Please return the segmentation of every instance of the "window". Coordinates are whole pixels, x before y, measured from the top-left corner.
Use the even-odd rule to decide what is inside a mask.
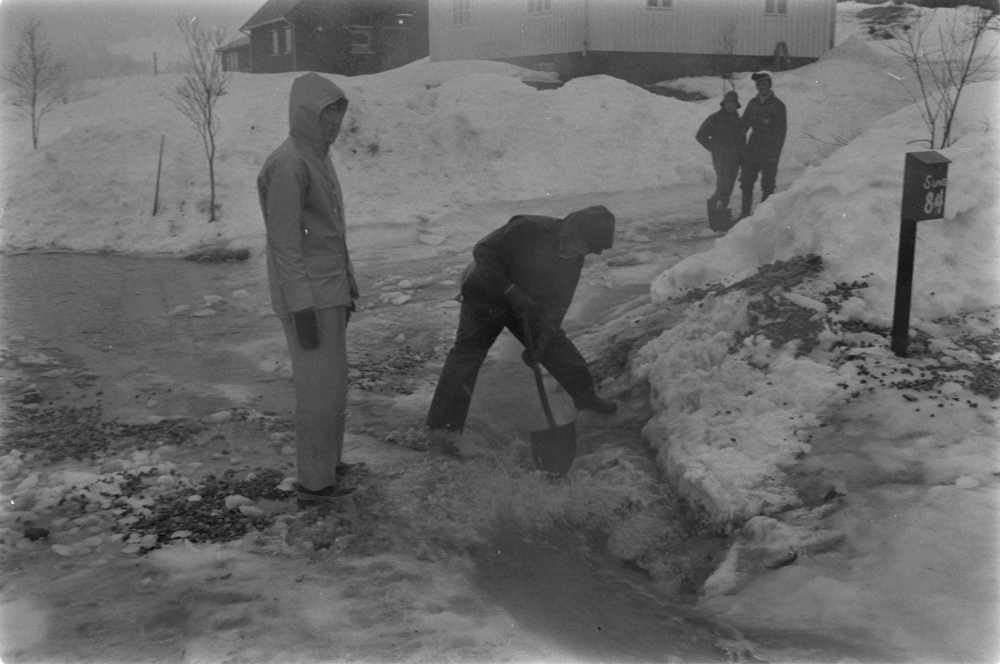
[[[453,0],[453,25],[469,25],[471,22],[471,15],[470,8],[471,0]]]
[[[349,30],[351,34],[351,53],[364,53],[369,54],[375,52],[373,48],[373,28],[370,26],[350,26]]]
[[[647,0],[647,9],[673,9],[673,0]]]
[[[271,35],[272,49],[271,54],[276,55],[280,54],[279,31],[275,30],[271,30]]]
[[[770,15],[787,15],[787,0],[765,0],[765,14]]]
[[[528,0],[528,14],[534,14],[551,13],[551,0]]]
[[[286,26],[284,29],[284,53],[292,53],[292,26]]]

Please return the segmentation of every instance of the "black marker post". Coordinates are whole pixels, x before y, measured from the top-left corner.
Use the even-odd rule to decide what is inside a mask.
[[[893,323],[891,338],[891,350],[899,357],[907,357],[909,322],[917,226],[918,221],[943,218],[947,183],[947,171],[950,160],[934,151],[907,153],[905,161],[898,261]]]

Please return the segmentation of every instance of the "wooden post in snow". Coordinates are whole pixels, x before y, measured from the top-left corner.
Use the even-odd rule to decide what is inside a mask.
[[[949,159],[934,151],[906,153],[904,167],[904,179],[896,285],[891,343],[891,350],[899,357],[908,357],[909,324],[917,229],[917,223],[926,220],[944,218],[944,211]]]
[[[158,199],[160,184],[163,151],[165,135],[161,135],[161,139],[159,153],[158,165],[154,198],[154,204],[152,214],[152,216],[155,216],[158,210]]]

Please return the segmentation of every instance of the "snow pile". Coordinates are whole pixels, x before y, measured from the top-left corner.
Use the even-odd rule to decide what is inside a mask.
[[[740,353],[730,353],[736,330],[747,326],[747,295],[736,293],[708,300],[682,323],[642,348],[634,361],[634,378],[649,381],[653,391],[651,401],[656,414],[643,430],[653,446],[662,450],[658,457],[673,484],[683,495],[713,512],[713,521],[737,523],[757,514],[799,505],[795,491],[781,482],[781,471],[810,449],[804,438],[819,422],[816,415],[842,393],[835,385],[844,379],[837,371],[807,358],[794,358],[795,347],[774,351],[767,338],[748,338]]]
[[[526,200],[607,191],[630,191],[688,183],[709,186],[714,177],[707,154],[693,139],[698,126],[719,104],[719,79],[703,79],[716,96],[698,105],[658,95],[603,75],[573,80],[559,89],[539,91],[522,82],[538,73],[498,62],[420,62],[382,74],[350,78],[330,76],[346,93],[352,104],[333,154],[344,189],[349,226],[420,227],[469,206],[496,201]],[[221,207],[219,222],[206,224],[208,199],[207,165],[199,136],[171,101],[177,76],[127,77],[90,82],[78,98],[44,116],[40,149],[32,151],[25,121],[13,115],[3,119],[4,154],[0,193],[4,209],[0,224],[0,245],[6,249],[68,249],[94,251],[187,252],[205,245],[235,245],[259,250],[264,242],[255,179],[263,160],[287,136],[287,94],[295,74],[236,75],[218,107],[217,202]],[[775,74],[775,92],[788,105],[790,126],[782,164],[782,176],[819,161],[879,117],[904,105],[906,100],[883,94],[886,74],[868,48],[844,47],[846,53],[798,70]],[[152,215],[161,137],[165,137],[157,215]],[[744,103],[755,93],[747,72],[735,83]],[[845,96],[843,80],[850,80],[854,94]]]
[[[689,311],[686,320],[642,348],[633,363],[633,380],[651,384],[654,416],[645,430],[672,482],[722,526],[735,527],[760,514],[775,514],[802,506],[808,497],[786,477],[786,471],[810,450],[813,435],[853,399],[877,400],[896,435],[911,435],[909,403],[921,401],[911,393],[903,400],[893,389],[930,390],[941,407],[979,407],[1000,396],[996,386],[995,314],[962,315],[1000,308],[1000,241],[995,224],[1000,212],[996,183],[1000,177],[999,135],[987,120],[996,105],[998,83],[970,85],[955,123],[957,142],[943,153],[951,159],[945,220],[923,222],[919,229],[913,293],[912,346],[920,361],[898,358],[888,350],[894,295],[903,155],[925,130],[915,107],[884,119],[815,168],[809,168],[787,191],[776,194],[707,252],[687,258],[655,279],[652,286],[653,301],[664,304],[687,293],[713,295]],[[916,473],[926,482],[976,486],[998,468],[992,455],[982,448],[974,458],[981,472],[973,481],[938,471],[938,461],[910,442],[906,452],[923,461]],[[823,270],[810,278],[753,289],[752,282],[769,274],[760,268],[811,255],[819,256]],[[917,431],[928,426],[926,402]]]
[[[905,152],[912,151],[910,143],[926,133],[916,108],[911,106],[881,121],[864,134],[798,179],[788,191],[775,195],[707,252],[689,258],[655,279],[651,290],[659,302],[709,282],[747,276],[760,265],[811,252],[823,256],[827,279],[837,282],[868,278],[870,287],[864,296],[865,308],[856,315],[882,325],[891,319],[898,245],[899,212]],[[951,159],[945,221],[926,221],[919,226],[913,297],[914,315],[931,318],[1000,304],[996,266],[1000,257],[996,222],[1000,209],[996,183],[1000,178],[998,131],[988,123],[1000,90],[996,82],[971,85],[965,92],[956,123],[954,146],[939,152]]]

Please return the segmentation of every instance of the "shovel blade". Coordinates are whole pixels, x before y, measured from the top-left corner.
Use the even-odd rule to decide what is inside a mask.
[[[558,478],[566,474],[574,462],[576,453],[576,442],[575,421],[567,424],[539,431],[534,431],[530,433],[532,456],[536,466],[540,470]]]

